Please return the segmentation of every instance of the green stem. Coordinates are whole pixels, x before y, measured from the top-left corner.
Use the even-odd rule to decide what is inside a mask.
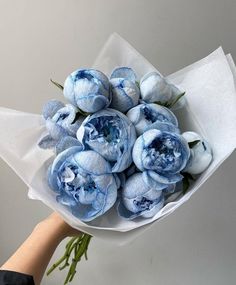
[[[74,276],[76,272],[76,267],[78,263],[81,259],[81,258],[85,253],[88,247],[91,237],[91,236],[87,234],[83,234],[83,236],[81,240],[81,243],[78,248],[77,252],[75,252],[75,255],[72,261],[72,263],[69,270],[64,284],[68,284],[67,283],[72,281]]]
[[[54,264],[51,267],[47,272],[47,276],[48,275],[58,267],[59,267],[59,270],[63,270],[65,267],[70,266],[69,270],[64,283],[65,284],[72,281],[76,273],[76,267],[78,263],[81,259],[84,254],[86,260],[88,259],[87,256],[87,252],[90,240],[91,240],[92,236],[89,235],[84,233],[78,237],[74,237],[70,239],[68,243],[66,244],[65,251],[64,255]],[[74,257],[71,262],[71,265],[69,262],[72,252],[73,252]],[[60,268],[59,266],[64,262],[64,263]]]
[[[68,258],[70,255],[70,249],[73,243],[77,238],[78,237],[75,237],[71,239],[66,245],[66,250],[63,256],[54,264],[53,264],[47,272],[47,276],[48,275],[61,264],[64,260],[68,259]]]

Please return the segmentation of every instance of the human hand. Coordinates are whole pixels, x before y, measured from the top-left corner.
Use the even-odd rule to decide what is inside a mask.
[[[56,212],[51,213],[46,219],[42,220],[36,227],[37,228],[41,228],[42,226],[45,230],[49,229],[53,231],[54,229],[61,239],[63,239],[67,237],[73,237],[81,235],[81,232],[73,228],[65,222],[61,216]]]

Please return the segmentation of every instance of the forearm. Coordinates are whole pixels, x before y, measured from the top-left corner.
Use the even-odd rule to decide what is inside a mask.
[[[55,250],[61,241],[69,234],[68,230],[69,226],[64,223],[61,219],[54,215],[53,218],[51,217],[39,223],[35,228],[27,239],[13,255],[9,259],[0,269],[15,271],[31,275],[33,276],[36,285],[40,284],[42,278],[48,264]]]

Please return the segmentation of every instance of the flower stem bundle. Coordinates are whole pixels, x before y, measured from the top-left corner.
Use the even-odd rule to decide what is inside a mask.
[[[81,259],[84,256],[86,260],[88,259],[87,254],[88,247],[91,239],[93,237],[88,234],[84,233],[83,233],[78,237],[72,237],[66,245],[64,255],[56,262],[51,266],[47,272],[47,275],[51,274],[56,268],[59,268],[59,270],[63,270],[64,268],[69,267],[69,268],[64,284],[67,284],[72,281],[76,273],[76,268],[78,263]]]

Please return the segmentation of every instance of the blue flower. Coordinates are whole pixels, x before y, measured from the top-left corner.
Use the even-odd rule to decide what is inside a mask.
[[[168,184],[173,184],[181,180],[183,176],[179,173],[185,168],[190,155],[189,147],[186,140],[179,134],[162,131],[156,129],[152,129],[147,131],[137,139],[134,145],[132,154],[134,163],[140,171],[143,171],[143,178],[146,183],[152,187],[159,187],[166,188]]]
[[[134,143],[136,139],[136,134],[135,129],[133,125],[127,117],[119,111],[108,108],[104,110],[100,111],[89,116],[85,119],[81,126],[78,130],[77,135],[78,140],[82,143],[85,149],[91,149],[97,152],[101,155],[108,161],[109,161],[112,167],[112,172],[121,172],[131,165],[132,161],[132,154],[131,154]]]
[[[64,95],[67,100],[72,104],[80,109],[85,112],[92,113],[96,112],[102,109],[107,107],[110,103],[111,98],[110,97],[110,85],[109,80],[106,75],[99,71],[94,69],[78,69],[69,75],[66,80],[64,84]]]
[[[149,104],[143,103],[129,110],[126,115],[131,121],[134,125],[138,136],[142,134],[147,130],[152,129],[158,129],[164,131],[174,132],[179,133],[178,124],[177,118],[175,116],[171,110],[169,109],[160,105],[152,103]]]
[[[72,147],[60,153],[55,159],[48,171],[48,179],[50,188],[57,193],[57,202],[69,208],[74,216],[85,222],[91,221],[97,217],[102,215],[110,209],[114,204],[117,198],[117,181],[113,174],[111,174],[111,168],[109,163],[104,158],[94,151],[81,151],[81,147]]]
[[[111,84],[112,100],[110,106],[110,107],[118,110],[124,113],[128,111],[131,108],[137,105],[139,101],[140,93],[138,86],[137,88],[136,80],[136,76],[132,69],[127,67],[121,67],[114,70],[111,75],[110,84]]]
[[[212,160],[213,155],[212,154],[212,150],[208,142],[204,139],[198,134],[197,133],[188,131],[189,132],[184,132],[182,135],[186,140],[189,144],[190,143],[194,141],[200,141],[192,147],[190,149],[190,157],[186,167],[185,167],[184,171],[194,175],[202,173],[203,171],[207,169]]]
[[[126,79],[133,82],[134,84],[137,80],[137,77],[135,73],[132,68],[126,67],[119,67],[115,68],[112,72],[110,77],[111,79],[116,78],[121,78]]]
[[[117,209],[120,216],[127,219],[131,220],[138,217],[148,218],[152,217],[160,211],[164,204],[164,197],[162,191],[158,191],[146,184],[141,173],[136,173],[129,177],[125,184],[123,189],[121,191],[121,196],[118,203]]]
[[[78,109],[73,106],[74,105],[69,104],[65,105],[61,102],[56,100],[49,100],[43,108],[43,115],[45,122],[46,127],[49,134],[42,138],[39,143],[39,146],[44,149],[56,147],[59,142],[66,137],[71,137],[76,138],[76,133],[79,127],[84,119],[84,117],[80,115],[78,117]]]
[[[166,79],[156,72],[150,72],[142,77],[140,81],[140,86],[141,96],[144,101],[148,103],[152,103],[154,102],[158,103],[162,105],[169,105],[171,106],[174,101],[180,96],[184,93],[184,92],[171,83]]]

